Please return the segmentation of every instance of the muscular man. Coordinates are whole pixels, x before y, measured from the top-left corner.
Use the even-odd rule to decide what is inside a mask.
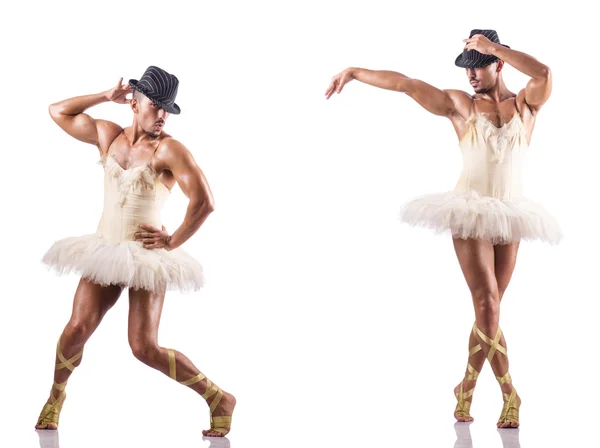
[[[381,88],[406,93],[429,112],[449,119],[456,131],[463,156],[463,170],[454,190],[447,193],[426,195],[407,203],[400,214],[402,220],[410,224],[424,226],[434,230],[450,232],[458,259],[472,296],[476,320],[469,338],[469,358],[464,378],[455,389],[457,404],[454,415],[459,422],[473,421],[469,411],[478,374],[487,358],[502,389],[504,404],[497,426],[501,428],[514,428],[519,426],[518,412],[521,401],[511,381],[505,340],[499,327],[499,306],[514,270],[520,239],[537,239],[556,244],[562,236],[555,219],[539,205],[522,196],[521,170],[523,159],[529,145],[537,114],[551,94],[551,73],[549,68],[532,57],[502,44],[494,30],[472,30],[462,52],[456,59],[455,64],[466,69],[466,74],[475,93],[471,94],[458,90],[441,90],[419,80],[391,71],[374,71],[350,67],[334,77],[326,92],[326,98],[341,92],[344,86],[353,79]],[[509,90],[503,81],[502,72],[505,62],[532,78],[517,95]]]
[[[50,116],[67,133],[78,140],[95,145],[99,150],[104,171],[104,208],[96,233],[57,241],[43,257],[43,262],[60,273],[77,272],[81,278],[75,294],[72,315],[58,341],[53,387],[36,425],[36,429],[54,429],[58,427],[60,411],[66,397],[65,386],[74,368],[80,364],[84,346],[110,308],[115,304],[124,288],[128,288],[130,305],[128,327],[129,344],[136,358],[200,394],[209,405],[211,428],[202,432],[206,436],[223,436],[229,432],[235,401],[234,396],[222,390],[202,374],[187,357],[177,351],[159,346],[157,336],[166,289],[175,289],[185,292],[200,289],[203,281],[201,265],[180,247],[197,231],[213,209],[213,199],[208,183],[189,150],[163,130],[170,113],[179,114],[181,109],[175,102],[179,80],[174,76],[156,66],[150,66],[139,80],[130,80],[129,85],[122,84],[122,77],[115,87],[105,92],[68,99],[51,105]],[[160,211],[176,182],[189,200],[184,221],[171,236],[160,223]],[[107,101],[130,105],[133,115],[132,126],[124,128],[112,122],[93,118],[84,112],[91,107]],[[125,98],[133,91],[133,99]]]

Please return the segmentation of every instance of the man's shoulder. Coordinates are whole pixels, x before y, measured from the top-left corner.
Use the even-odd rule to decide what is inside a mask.
[[[162,137],[156,151],[156,155],[160,158],[176,158],[184,156],[189,152],[185,145],[180,141],[167,134]]]
[[[158,146],[157,150],[168,151],[179,151],[185,147],[182,142],[176,139],[172,136],[168,134],[164,134],[161,138],[161,140]]]
[[[107,153],[110,147],[113,143],[124,130],[124,128],[117,124],[111,121],[102,119],[96,119],[95,121],[98,134],[98,145],[97,145],[101,152],[103,154]]]
[[[472,98],[472,95],[463,90],[455,89],[445,89],[444,92],[454,98],[463,99],[468,99]]]
[[[124,128],[118,124],[112,121],[103,119],[95,119],[95,124],[96,122],[97,129],[102,130],[109,132],[115,133],[119,133],[125,129],[126,128]]]
[[[456,109],[461,109],[465,107],[470,108],[471,105],[476,98],[476,94],[473,95],[462,90],[454,89],[444,90],[451,99],[455,105]]]

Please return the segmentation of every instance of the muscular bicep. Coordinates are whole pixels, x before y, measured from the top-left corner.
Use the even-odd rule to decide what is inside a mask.
[[[429,112],[439,116],[449,117],[455,113],[457,108],[455,102],[453,91],[443,90],[437,88],[423,81],[415,79],[411,79],[407,84],[406,94],[416,101],[420,105]]]
[[[182,191],[191,201],[213,207],[214,203],[213,197],[205,175],[195,161],[191,153],[179,143],[176,143],[178,147],[171,150],[168,159],[168,167]]]
[[[534,113],[537,112],[550,97],[552,89],[552,76],[549,68],[544,69],[544,75],[536,78],[532,78],[527,84],[527,85],[520,94],[522,95],[526,104]]]
[[[83,142],[98,145],[98,131],[95,119],[84,113],[80,113],[75,115],[70,115],[62,113],[58,107],[51,105],[49,109],[50,114],[55,123],[69,135]]]
[[[62,113],[59,107],[52,105],[50,108],[50,114],[52,118],[66,133],[80,141],[97,146],[101,154],[106,153],[111,143],[122,130],[120,126],[115,123],[105,120],[95,119],[85,113],[81,113],[74,115],[70,115]]]

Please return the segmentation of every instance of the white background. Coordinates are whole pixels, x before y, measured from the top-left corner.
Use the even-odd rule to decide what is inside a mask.
[[[540,1],[509,1],[486,3],[347,1],[293,2],[169,2],[30,2],[2,10],[1,126],[3,264],[0,317],[1,446],[36,447],[39,439],[32,427],[51,387],[56,339],[69,318],[77,276],[56,277],[42,266],[39,259],[56,239],[94,232],[102,210],[102,174],[96,149],[68,137],[49,118],[46,107],[54,101],[111,88],[121,77],[138,79],[148,65],[157,65],[178,76],[181,115],[169,117],[166,130],[190,148],[209,180],[217,209],[184,248],[203,263],[208,284],[199,294],[167,296],[160,334],[160,344],[185,352],[210,379],[239,398],[230,439],[231,447],[381,446],[454,447],[453,388],[464,374],[469,330],[474,318],[470,297],[448,238],[401,224],[396,217],[402,203],[418,195],[453,189],[462,164],[457,139],[449,121],[428,114],[406,96],[353,82],[328,102],[322,96],[332,76],[348,66],[396,70],[440,87],[471,90],[463,70],[453,65],[471,28],[496,28],[503,42],[537,57],[553,69],[555,93],[540,114],[527,161],[526,195],[544,205],[560,222],[566,237],[559,246],[523,242],[513,279],[502,306],[501,324],[507,338],[513,379],[522,399],[520,442],[524,448],[594,445],[600,395],[594,363],[597,357],[598,267],[597,211],[598,115],[596,110],[597,38],[593,16],[576,0],[557,10]],[[70,380],[60,428],[60,447],[209,446],[199,432],[208,425],[208,411],[199,396],[134,360],[126,341],[126,292],[88,343],[82,363]],[[476,421],[471,427],[474,448],[503,446],[495,426],[503,401],[489,366],[481,374],[472,409]],[[171,232],[181,223],[187,201],[177,187],[164,212],[164,223]],[[128,126],[133,118],[127,106],[103,103],[89,113]],[[517,92],[528,78],[507,66],[504,73],[508,87]]]

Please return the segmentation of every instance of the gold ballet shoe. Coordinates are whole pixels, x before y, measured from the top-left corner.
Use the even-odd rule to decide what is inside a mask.
[[[475,387],[465,392],[463,389],[463,382],[466,380],[471,380],[476,381],[480,373],[469,364],[467,366],[468,373],[463,380],[460,385],[459,391],[454,393],[457,400],[457,404],[454,413],[456,417],[467,419],[472,422],[473,418],[470,414],[471,401],[466,401],[466,399],[472,397]],[[477,344],[469,350],[469,358],[478,352],[482,350],[481,344]],[[472,330],[475,335],[475,323]]]
[[[506,423],[510,423],[510,426],[505,428],[518,428],[519,424],[519,413],[520,403],[517,397],[516,389],[513,387],[510,394],[503,393],[504,405],[499,419],[497,423],[498,427]],[[500,385],[507,383],[513,383],[509,373],[508,372],[502,377],[496,377]],[[516,422],[516,426],[513,426],[513,422]]]
[[[54,388],[62,392],[56,398],[51,391],[50,398],[50,403],[45,404],[38,418],[37,426],[47,426],[39,429],[57,429],[59,423],[60,413],[62,409],[62,405],[66,396],[65,389],[67,381],[60,383],[53,382],[53,388]],[[57,344],[57,355],[60,361],[55,367],[55,371],[66,368],[72,371],[75,369],[74,363],[82,356],[83,350],[69,359],[66,359],[63,355],[60,349],[60,338]],[[48,428],[48,424],[53,424],[57,428]]]
[[[217,385],[212,383],[204,374],[200,373],[187,381],[179,381],[177,382],[185,386],[189,386],[197,383],[205,379],[207,380],[206,391],[201,396],[206,400],[214,396],[214,397],[209,406],[210,418],[210,432],[217,432],[224,436],[228,434],[231,428],[232,416],[213,416],[212,414],[219,404],[223,396],[223,392]],[[176,374],[176,365],[175,354],[172,349],[168,349],[169,363],[169,373],[171,378],[177,381]]]
[[[517,428],[519,425],[519,416],[520,400],[518,399],[516,390],[513,385],[511,394],[503,393],[503,397],[504,405],[499,419],[497,423],[498,428],[499,426],[506,423],[511,423],[511,426],[506,428]],[[507,356],[507,352],[506,348],[499,344],[503,333],[499,327],[494,340],[490,339],[477,328],[476,329],[477,333],[482,340],[490,346],[490,349],[488,353],[488,360],[491,362],[497,351]],[[512,385],[512,379],[508,371],[504,376],[496,378],[500,385],[507,383]],[[512,422],[516,422],[516,426],[512,426]]]

